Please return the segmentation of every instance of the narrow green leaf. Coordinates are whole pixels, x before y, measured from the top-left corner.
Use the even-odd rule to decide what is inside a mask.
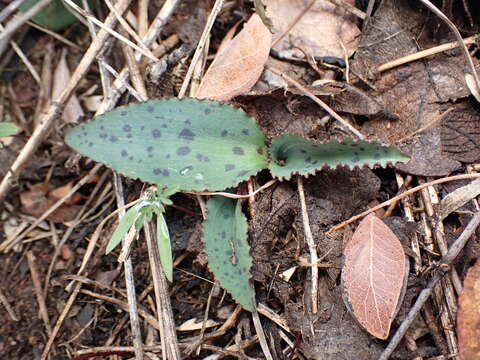
[[[234,299],[247,310],[254,311],[254,290],[250,283],[250,268],[252,263],[252,259],[249,253],[250,248],[247,239],[247,228],[248,226],[246,218],[242,212],[240,202],[226,197],[218,196],[214,196],[207,202],[208,212],[208,218],[203,224],[203,236],[210,269],[222,287],[229,291]]]
[[[171,244],[170,237],[167,225],[164,217],[162,212],[156,210],[157,220],[157,240],[158,248],[160,256],[160,260],[165,274],[168,280],[171,281],[173,280],[173,262]]]
[[[130,209],[129,209],[121,219],[108,244],[107,243],[106,254],[110,253],[121,241],[135,222],[139,214],[141,208],[134,206]]]
[[[385,167],[388,163],[404,162],[409,161],[408,157],[392,146],[384,146],[377,142],[370,142],[362,141],[356,142],[350,139],[341,142],[334,140],[324,143],[318,143],[296,136],[287,134],[274,139],[271,146],[271,152],[272,160],[270,164],[270,170],[273,176],[281,178],[290,179],[292,175],[296,174],[305,175],[312,174],[323,168],[341,166],[353,167],[358,166],[369,166],[367,167],[380,166]]]
[[[169,187],[178,186],[178,190],[192,191],[211,190],[219,190],[237,185],[267,166],[267,151],[265,145],[265,137],[254,120],[246,115],[241,109],[211,101],[201,101],[194,99],[162,99],[118,108],[77,127],[68,134],[65,140],[72,147],[81,153],[103,163],[126,176]]]

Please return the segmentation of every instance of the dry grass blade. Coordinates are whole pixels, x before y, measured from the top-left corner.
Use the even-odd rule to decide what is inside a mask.
[[[406,258],[401,243],[392,231],[376,216],[370,215],[361,222],[344,250],[345,262],[342,272],[342,280],[345,300],[347,305],[360,324],[372,335],[381,339],[387,339],[391,324],[396,314],[397,307],[401,299],[406,283]]]
[[[258,15],[254,14],[235,38],[230,41],[216,57],[204,77],[196,95],[197,98],[207,98],[220,101],[224,100],[228,100],[235,96],[246,92],[251,89],[258,79],[263,71],[264,65],[268,58],[272,39],[272,35],[268,29],[263,23]]]

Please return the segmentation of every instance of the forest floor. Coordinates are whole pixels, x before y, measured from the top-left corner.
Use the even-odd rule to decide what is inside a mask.
[[[0,0],[0,122],[15,124],[18,134],[0,138],[0,278],[0,359],[279,359],[460,359],[480,359],[480,271],[473,265],[480,254],[480,241],[475,230],[479,208],[476,198],[480,193],[480,95],[473,75],[478,70],[479,8],[474,1],[433,1],[457,26],[467,48],[459,47],[454,32],[440,17],[418,1],[380,0],[371,10],[347,0],[273,0],[235,1],[113,0],[117,10],[112,13],[109,1],[92,1],[91,15],[71,24],[58,24],[66,17],[57,13],[46,20],[52,31],[18,18],[22,13],[8,10],[20,1]],[[281,181],[265,169],[236,186],[232,192],[244,196],[267,184],[274,184],[239,201],[248,222],[248,239],[252,264],[250,284],[255,292],[256,312],[252,313],[236,303],[209,269],[202,239],[205,204],[211,196],[184,191],[173,195],[165,213],[173,253],[173,282],[167,281],[149,243],[150,227],[132,233],[134,242],[105,255],[106,247],[119,221],[118,209],[145,195],[147,183],[124,177],[66,145],[65,136],[72,128],[119,106],[143,101],[187,96],[225,101],[255,119],[268,141],[287,133],[322,144],[331,140],[378,142],[396,147],[411,159],[406,162],[361,162],[352,166],[319,166],[302,178],[300,169]],[[394,259],[407,271],[391,270],[378,252],[386,239],[371,231],[371,242],[359,250],[377,254],[364,262],[347,244],[366,236],[355,232],[361,218],[332,231],[333,227],[382,203],[375,212],[392,231],[401,253]],[[399,293],[385,315],[377,289]],[[423,305],[412,316],[412,308],[420,293],[432,290]],[[445,256],[453,243],[466,238],[453,260]],[[241,29],[256,11],[261,19],[245,34]],[[223,48],[230,62],[215,55]],[[379,325],[386,333],[383,339],[375,330]],[[366,284],[357,279],[368,273]],[[218,65],[207,71],[214,58]],[[408,330],[400,335],[401,324]]]

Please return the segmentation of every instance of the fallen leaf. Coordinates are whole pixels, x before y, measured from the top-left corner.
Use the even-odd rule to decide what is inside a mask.
[[[57,99],[60,95],[66,86],[70,79],[70,71],[67,64],[66,59],[66,51],[63,51],[59,62],[54,72],[53,82],[52,97],[53,99]],[[76,123],[78,119],[85,115],[78,99],[74,93],[68,102],[67,102],[64,110],[62,114],[62,118],[65,122],[70,123]]]
[[[459,309],[457,317],[457,329],[460,354],[461,359],[466,360],[480,359],[480,309],[479,305],[480,301],[480,261],[477,261],[474,266],[468,272],[464,282],[464,287],[459,298]]]
[[[199,321],[195,318],[191,318],[183,323],[179,326],[177,328],[178,331],[190,331],[201,330],[203,326],[203,321],[201,320]],[[219,325],[219,323],[214,321],[215,320],[208,319],[205,324],[205,328],[210,328]]]
[[[213,100],[222,101],[228,100],[237,95],[248,92],[258,80],[262,72],[270,50],[272,35],[263,23],[258,15],[253,14],[238,35],[228,42],[216,56],[206,73],[200,85],[196,95],[198,99],[208,98]]]
[[[342,281],[344,293],[344,300],[347,307],[360,324],[364,328],[372,335],[380,339],[387,339],[391,324],[395,316],[406,286],[408,264],[401,243],[392,231],[378,218],[374,215],[370,215],[360,223],[344,250],[345,261],[342,271]]]
[[[30,186],[29,185],[29,190],[25,191],[20,194],[20,200],[22,207],[22,211],[34,217],[39,217],[43,214],[69,191],[72,187],[74,183],[69,183],[63,186],[56,188],[49,184],[44,183],[40,183]],[[63,223],[71,221],[75,218],[83,206],[75,204],[72,198],[65,201],[61,206],[46,218],[49,220],[58,223]],[[78,197],[76,201],[81,200]]]
[[[352,55],[357,48],[360,38],[360,31],[355,23],[355,18],[343,9],[326,1],[317,1],[302,17],[286,36],[275,45],[274,49],[288,56],[294,55],[298,57],[304,57],[303,53],[294,48],[300,48],[315,57],[324,57],[331,56],[343,59]],[[289,28],[297,16],[305,9],[309,2],[304,0],[262,0],[267,9],[266,14],[271,20],[277,35],[281,34]],[[354,5],[356,1],[348,0],[350,4]]]

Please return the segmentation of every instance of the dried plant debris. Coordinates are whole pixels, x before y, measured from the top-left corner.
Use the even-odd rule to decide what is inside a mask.
[[[200,99],[206,98],[221,101],[229,100],[235,96],[241,94],[248,92],[255,84],[262,73],[265,64],[268,58],[272,39],[272,35],[268,29],[263,23],[258,15],[254,14],[236,37],[226,43],[219,51],[203,78],[199,88],[195,96]]]
[[[344,292],[344,300],[351,313],[368,332],[377,338],[384,339],[388,337],[391,324],[398,310],[405,292],[408,276],[408,263],[400,241],[387,225],[374,215],[368,215],[359,225],[344,250],[345,260],[342,272],[342,281]]]
[[[477,162],[480,158],[480,115],[477,109],[473,109],[469,104],[456,105],[455,109],[447,114],[443,119],[441,126],[441,142],[443,152],[450,158],[457,161],[468,163]]]
[[[459,347],[461,359],[467,360],[471,360],[480,358],[480,309],[479,305],[480,301],[480,261],[477,260],[476,264],[470,268],[464,282],[464,287],[459,299],[459,310],[457,316],[457,327],[459,342]]]
[[[355,23],[355,18],[343,9],[328,2],[316,2],[310,9],[273,49],[286,57],[296,56],[302,58],[304,54],[297,49],[300,48],[312,56],[317,57],[336,57],[342,59],[349,57],[356,51],[360,37],[360,31]],[[295,19],[306,7],[308,2],[301,0],[284,1],[280,0],[262,0],[266,8],[266,15],[272,22],[277,36],[289,28]],[[353,6],[354,1],[348,0]]]

